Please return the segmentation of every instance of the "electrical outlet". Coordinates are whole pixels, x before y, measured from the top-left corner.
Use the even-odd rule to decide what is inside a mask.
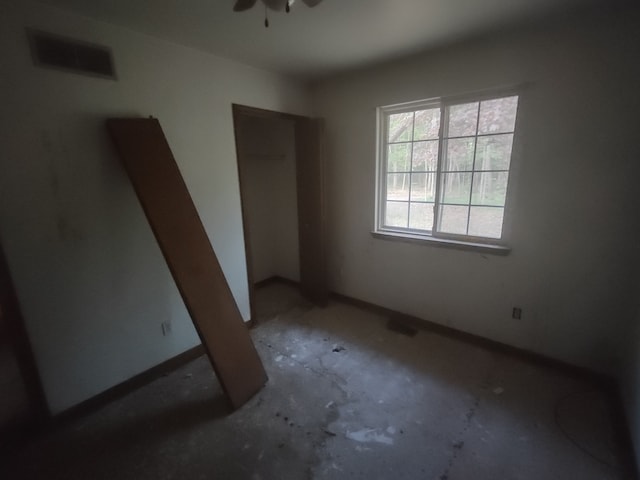
[[[167,321],[163,322],[162,321],[161,325],[163,336],[166,336],[171,333],[171,322]]]
[[[512,314],[512,318],[514,319],[518,319],[518,320],[522,318],[522,309],[519,307],[513,307]]]

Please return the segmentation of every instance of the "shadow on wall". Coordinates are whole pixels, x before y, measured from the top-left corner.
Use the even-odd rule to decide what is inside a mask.
[[[32,329],[32,339],[51,409],[56,413],[136,374],[163,359],[162,349],[189,347],[197,338],[138,200],[105,128],[105,121],[109,113],[70,113],[57,120],[55,127],[40,127],[39,148],[44,168],[25,158],[25,179],[13,188],[12,197],[29,199],[29,214],[22,220],[16,216],[12,220],[18,232],[13,238],[20,238],[20,232],[29,239],[19,246],[12,245],[12,267],[20,274],[21,300],[25,307],[25,316],[30,325],[57,325],[54,330]],[[172,337],[162,339],[161,323],[173,321],[181,325],[174,325]],[[66,383],[54,372],[73,371]]]

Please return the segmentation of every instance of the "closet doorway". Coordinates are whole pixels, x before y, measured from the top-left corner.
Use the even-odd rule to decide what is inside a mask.
[[[322,120],[237,105],[233,105],[233,114],[239,178],[252,320],[255,319],[254,284],[276,277],[300,283],[302,294],[318,305],[326,304],[328,296],[326,273],[326,226],[324,200],[324,169],[322,143]]]

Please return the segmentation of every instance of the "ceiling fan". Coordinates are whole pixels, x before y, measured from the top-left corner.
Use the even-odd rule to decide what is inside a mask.
[[[265,7],[276,11],[280,11],[284,10],[289,13],[290,8],[296,0],[261,0]],[[233,10],[237,12],[248,10],[254,6],[258,0],[236,0]],[[314,7],[319,4],[323,0],[303,0],[301,1],[309,7]]]

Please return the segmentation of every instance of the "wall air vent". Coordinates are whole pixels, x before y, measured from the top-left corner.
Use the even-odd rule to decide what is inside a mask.
[[[106,47],[35,30],[27,29],[27,33],[34,62],[37,66],[49,67],[82,74],[112,79],[116,79],[115,72],[111,50]]]

